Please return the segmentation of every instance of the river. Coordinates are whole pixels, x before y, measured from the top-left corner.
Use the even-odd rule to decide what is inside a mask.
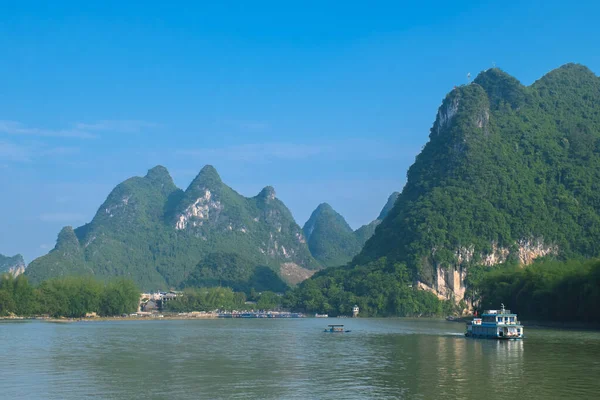
[[[526,340],[505,342],[463,338],[464,324],[434,320],[387,319],[309,319],[284,320],[260,319],[241,320],[115,321],[67,323],[31,322],[0,322],[0,399],[79,399],[83,398],[136,399],[172,398],[177,399],[434,399],[509,399],[596,398],[600,390],[600,332],[539,329],[526,329]],[[342,323],[353,332],[340,334],[323,333],[323,328],[329,323]]]

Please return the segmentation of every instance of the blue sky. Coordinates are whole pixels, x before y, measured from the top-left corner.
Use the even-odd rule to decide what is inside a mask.
[[[318,203],[329,202],[355,228],[375,218],[390,192],[402,189],[408,166],[426,142],[440,102],[454,85],[465,83],[467,77],[495,64],[527,84],[566,62],[579,62],[599,73],[600,6],[594,2],[535,1],[505,2],[496,1],[342,2],[151,2],[59,2],[1,1],[0,24],[0,254],[23,253],[27,262],[53,248],[58,231],[65,225],[79,226],[89,220],[114,186],[130,176],[142,175],[155,164],[166,165],[180,188],[185,188],[204,164],[214,164],[225,182],[241,193],[250,197],[267,185],[272,185],[302,226]]]

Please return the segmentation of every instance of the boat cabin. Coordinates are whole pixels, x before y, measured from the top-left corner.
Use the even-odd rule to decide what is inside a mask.
[[[324,331],[327,332],[344,332],[344,325],[338,324],[330,324],[326,330]]]
[[[523,327],[519,321],[517,315],[506,309],[502,306],[501,310],[486,310],[482,313],[481,318],[475,318],[471,321],[467,323],[467,332],[464,334],[469,337],[477,337],[501,339],[522,339],[524,331]]]

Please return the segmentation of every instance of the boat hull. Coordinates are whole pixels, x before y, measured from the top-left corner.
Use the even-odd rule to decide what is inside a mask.
[[[503,337],[487,335],[483,335],[471,334],[467,332],[466,334],[465,332],[465,337],[477,339],[484,339],[505,340],[522,340],[524,336],[516,337]]]

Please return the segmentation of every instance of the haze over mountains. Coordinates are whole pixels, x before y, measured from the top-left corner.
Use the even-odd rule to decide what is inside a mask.
[[[75,229],[66,226],[59,234],[55,248],[48,254],[33,261],[27,269],[27,275],[34,283],[53,277],[71,275],[93,275],[103,278],[114,276],[129,276],[143,289],[165,289],[171,287],[204,286],[229,286],[241,291],[266,290],[282,291],[290,284],[294,284],[307,278],[325,265],[316,260],[312,255],[302,230],[296,223],[287,207],[276,197],[275,190],[267,185],[256,197],[246,198],[222,182],[220,176],[212,166],[206,165],[184,191],[177,188],[167,170],[161,166],[154,167],[143,177],[133,177],[121,183],[111,192],[90,223]],[[365,227],[359,235],[361,243],[339,251],[342,264],[348,261],[359,251],[366,236],[372,234],[373,229]],[[371,223],[374,228],[378,220]]]
[[[600,79],[583,65],[567,64],[547,74],[530,86],[523,86],[518,80],[497,68],[484,71],[470,84],[455,88],[444,99],[430,132],[430,139],[407,173],[407,182],[395,205],[353,262],[353,267],[328,269],[305,285],[306,304],[325,304],[335,310],[344,310],[356,301],[381,313],[396,314],[396,284],[404,281],[394,263],[405,265],[414,284],[445,299],[463,300],[469,267],[477,264],[489,266],[505,262],[527,264],[540,257],[574,258],[600,256]],[[377,275],[386,286],[374,288],[361,281],[365,274]],[[378,293],[387,301],[380,303],[371,294]],[[320,287],[320,300],[310,294]]]

